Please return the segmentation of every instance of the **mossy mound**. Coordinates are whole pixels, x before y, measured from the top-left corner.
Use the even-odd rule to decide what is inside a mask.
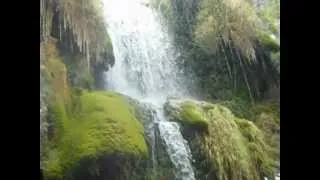
[[[228,108],[237,116],[251,121],[259,128],[260,132],[262,131],[264,136],[265,142],[271,147],[269,152],[269,156],[273,159],[280,159],[280,101],[278,100],[261,101],[257,102],[253,105],[244,103],[238,100],[236,101],[219,101],[218,103]],[[248,122],[250,121],[245,121]]]
[[[176,101],[176,109],[181,117],[179,118],[181,119],[193,117],[199,122],[198,118],[202,117],[202,121],[208,122],[207,131],[192,131],[192,127],[190,130],[190,120],[179,120],[183,125],[188,124],[188,131],[184,131],[184,135],[189,141],[192,152],[197,161],[195,165],[198,170],[198,179],[249,179],[259,179],[264,176],[272,176],[275,169],[275,161],[272,148],[268,144],[265,138],[264,132],[259,129],[255,124],[245,119],[241,119],[237,117],[226,107],[219,104],[212,104],[204,102],[199,102],[193,101],[192,105],[197,107],[198,112],[202,112],[201,116],[183,116],[183,112],[186,111],[185,104],[190,104],[192,101]]]
[[[280,158],[280,102],[278,101],[275,101],[271,102],[261,103],[252,108],[252,114],[251,118],[260,129],[264,132],[266,139],[267,143],[273,148],[272,155],[274,157]]]
[[[53,114],[57,125],[57,129],[59,136],[52,140],[50,151],[46,162],[45,171],[47,177],[58,178],[64,178],[72,169],[76,168],[80,161],[87,160],[97,160],[104,157],[112,156],[116,154],[124,156],[143,158],[147,157],[148,151],[144,138],[143,131],[143,127],[135,117],[133,109],[122,95],[112,92],[95,92],[79,91],[72,98],[77,100],[76,106],[71,113],[67,113],[63,104],[56,104],[53,109]]]
[[[258,39],[262,44],[263,45],[266,47],[271,51],[276,52],[280,51],[280,46],[279,42],[276,38],[272,38],[275,36],[273,34],[264,32],[262,31],[258,31],[257,34]]]
[[[169,116],[172,121],[176,121],[181,122],[184,124],[186,124],[199,127],[203,127],[207,128],[208,126],[208,121],[202,108],[198,105],[197,105],[195,101],[187,100],[189,101],[170,100],[165,103],[164,108],[166,112]]]
[[[203,108],[198,108],[200,107],[190,101],[188,101],[181,104],[182,109],[181,114],[182,119],[191,124],[202,126],[208,126],[208,121],[206,117],[205,115],[204,117],[204,113],[202,109]]]
[[[277,156],[275,156],[276,150],[269,145],[267,140],[263,131],[259,129],[256,125],[253,124],[253,122],[243,119],[236,118],[235,121],[239,127],[240,130],[242,135],[243,135],[246,140],[249,152],[250,152],[251,158],[254,164],[256,169],[264,175],[266,176],[274,174],[276,163]]]

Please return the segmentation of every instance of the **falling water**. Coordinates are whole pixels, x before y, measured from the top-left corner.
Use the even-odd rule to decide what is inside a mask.
[[[166,149],[171,161],[177,169],[176,175],[178,179],[187,180],[194,180],[194,174],[191,163],[192,158],[188,144],[183,138],[181,134],[177,123],[167,121],[163,112],[163,105],[168,97],[183,97],[187,96],[186,88],[184,88],[183,79],[178,70],[176,63],[176,59],[179,54],[172,45],[171,39],[164,26],[161,26],[160,21],[155,12],[148,6],[148,2],[135,0],[105,0],[105,15],[108,26],[108,31],[112,41],[115,58],[115,65],[106,74],[106,84],[107,88],[120,92],[136,99],[152,108],[153,110],[153,123],[151,129],[155,131],[155,125],[159,129],[160,137],[164,142]]]

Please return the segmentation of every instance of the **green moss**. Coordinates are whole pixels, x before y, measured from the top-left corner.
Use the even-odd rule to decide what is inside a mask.
[[[223,106],[219,105],[213,105],[207,113],[208,118],[210,119],[209,132],[205,137],[204,135],[201,145],[209,164],[215,169],[216,176],[220,179],[239,179],[243,178],[250,179],[258,179],[258,173],[255,169],[251,161],[250,153],[245,139],[243,135],[239,129],[235,121],[235,117],[230,110]]]
[[[52,139],[52,145],[58,145],[59,140],[63,137],[64,131],[67,129],[69,121],[69,116],[66,110],[66,105],[60,102],[56,102],[50,109],[51,110],[50,114],[52,115],[51,120],[54,125],[52,134],[50,139]]]
[[[250,151],[251,155],[256,167],[266,174],[270,176],[273,172],[276,165],[276,161],[274,160],[278,157],[274,155],[275,149],[268,145],[264,135],[264,132],[262,131],[256,126],[251,122],[244,119],[236,119],[235,123],[236,122],[240,128],[240,130],[243,135],[246,139],[248,143],[248,147]]]
[[[227,106],[236,116],[250,120],[251,121],[244,120],[242,121],[238,119],[236,122],[241,128],[243,135],[248,139],[252,139],[255,137],[259,137],[259,139],[255,139],[255,141],[260,143],[261,146],[268,150],[268,158],[264,157],[261,152],[261,149],[256,151],[252,150],[253,154],[259,154],[261,158],[265,160],[264,171],[268,172],[272,171],[269,169],[274,166],[274,160],[278,160],[280,157],[280,106],[279,101],[269,101],[257,102],[253,105],[240,103],[241,101],[227,101],[223,102],[219,102],[219,103]]]
[[[270,101],[258,102],[255,106],[250,109],[251,113],[252,119],[257,119],[257,115],[258,117],[262,112],[275,115],[275,116],[280,117],[280,101],[274,100],[275,101]]]
[[[180,106],[182,123],[198,122],[205,121],[208,125],[208,132],[199,134],[195,130],[194,134],[196,138],[192,139],[191,146],[193,153],[198,159],[197,167],[202,170],[203,176],[198,178],[217,179],[247,179],[249,180],[258,179],[262,176],[267,175],[272,175],[275,165],[276,156],[273,156],[273,150],[269,145],[265,138],[265,134],[252,122],[245,119],[241,119],[234,115],[231,110],[224,106],[219,104],[201,103],[191,103],[188,101],[181,101]],[[188,112],[186,116],[184,111]],[[191,108],[193,111],[189,112]]]
[[[280,51],[280,46],[279,42],[275,39],[272,38],[270,33],[267,33],[263,31],[259,31],[259,30],[257,31],[258,39],[263,45],[269,49],[274,52]]]
[[[276,64],[279,64],[280,62],[280,50],[279,52],[275,52],[271,53],[271,57],[272,61]]]
[[[181,107],[182,109],[180,113],[182,118],[180,119],[183,121],[191,125],[194,125],[207,127],[208,125],[208,121],[204,115],[202,108],[201,108],[192,102],[191,101],[187,101],[183,103],[182,102]]]
[[[233,114],[237,116],[243,118],[247,118],[250,113],[250,109],[252,105],[252,104],[249,99],[250,98],[244,98],[235,96],[230,100],[226,101],[222,101],[216,100],[215,103],[226,107],[232,111]]]
[[[262,103],[256,106],[252,111],[253,111],[252,118],[257,126],[264,132],[266,141],[271,147],[272,156],[278,159],[280,156],[280,111],[279,102],[270,102],[268,103]]]
[[[280,51],[278,52],[272,53],[271,56],[274,61],[280,61]]]
[[[93,92],[81,91],[79,94],[80,107],[77,108],[77,112],[67,115],[59,113],[62,106],[57,105],[55,116],[56,120],[61,125],[57,126],[59,131],[63,131],[62,135],[57,142],[57,145],[52,149],[46,162],[45,171],[48,177],[62,177],[71,169],[77,166],[80,161],[84,159],[94,159],[119,153],[126,154],[132,156],[143,157],[147,157],[147,148],[143,134],[143,127],[134,116],[132,113],[132,107],[130,107],[125,98],[119,94],[112,92]]]
[[[84,128],[90,128],[95,129],[99,123],[99,129],[103,129],[100,133],[96,134],[94,133],[84,137],[92,138],[90,136],[95,139],[100,140],[104,138],[104,136],[111,137],[108,143],[102,142],[98,144],[101,145],[105,148],[106,152],[109,153],[126,150],[129,153],[140,155],[146,153],[147,151],[145,143],[143,139],[143,127],[133,115],[132,112],[132,107],[129,106],[125,100],[120,94],[116,94],[112,92],[97,92],[93,93],[88,93],[84,94],[81,98],[82,102],[82,112],[81,116],[86,118],[81,118],[84,123]],[[90,147],[90,144],[86,144],[88,145],[83,147]]]
[[[271,59],[276,68],[279,73],[280,73],[280,51],[276,52],[272,52],[271,55]]]

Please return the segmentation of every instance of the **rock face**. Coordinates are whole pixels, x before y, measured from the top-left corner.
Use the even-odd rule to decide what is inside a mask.
[[[196,162],[194,165],[197,169],[197,179],[259,179],[264,176],[273,176],[275,169],[275,157],[272,156],[272,150],[265,140],[264,133],[252,122],[235,116],[228,108],[219,104],[213,104],[206,102],[190,100],[177,100],[169,99],[165,105],[166,112],[170,120],[180,122],[184,128],[183,134],[188,141],[190,145],[191,150]]]

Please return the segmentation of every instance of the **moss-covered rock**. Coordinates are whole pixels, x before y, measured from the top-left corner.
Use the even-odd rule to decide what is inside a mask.
[[[175,100],[169,100],[165,103],[164,108],[165,110],[168,115],[170,120],[175,121],[181,122],[185,124],[201,127],[203,127],[207,128],[208,124],[208,121],[205,115],[205,113],[203,109],[198,105],[196,101],[189,100],[185,101]]]
[[[57,129],[60,135],[51,141],[52,146],[45,166],[45,172],[47,177],[58,178],[65,178],[70,171],[78,167],[81,161],[88,160],[94,161],[104,157],[109,157],[117,154],[124,157],[129,157],[146,158],[148,155],[148,150],[144,138],[143,131],[143,127],[134,115],[132,107],[128,104],[126,99],[122,95],[112,92],[93,92],[81,91],[78,94],[78,103],[79,107],[74,109],[72,113],[67,113],[63,104],[55,104],[53,113],[56,123],[58,124]]]
[[[257,31],[257,35],[258,39],[262,44],[263,45],[269,49],[271,51],[276,52],[280,51],[280,43],[275,37],[273,34],[262,31]]]
[[[273,63],[274,63],[276,68],[279,73],[280,73],[280,51],[276,52],[272,52],[271,55],[271,59]]]
[[[275,159],[277,158],[273,153],[273,149],[269,146],[268,142],[265,138],[265,134],[252,122],[245,119],[238,118],[225,106],[218,104],[212,104],[205,102],[201,102],[186,100],[174,100],[175,104],[169,101],[167,104],[174,104],[174,111],[171,110],[171,114],[167,113],[168,116],[181,116],[172,118],[187,126],[188,131],[184,131],[183,135],[188,139],[193,156],[196,160],[195,166],[197,169],[197,178],[202,179],[259,179],[264,176],[272,176],[275,169]],[[189,120],[192,119],[196,122],[201,122],[202,121],[207,123],[207,131],[193,131]],[[184,114],[185,110],[191,107],[196,110],[196,114],[190,113]]]
[[[268,143],[268,142],[265,138],[263,131],[260,130],[257,126],[253,124],[253,122],[244,119],[237,118],[235,121],[239,127],[240,130],[243,136],[248,144],[248,149],[251,154],[251,157],[254,162],[254,164],[259,171],[263,172],[263,175],[272,175],[275,170],[276,163],[275,160],[278,157],[275,154],[276,150],[271,147]]]
[[[272,152],[271,156],[278,159],[280,158],[280,102],[278,101],[272,101],[270,102],[266,102],[258,104],[253,108],[252,109],[252,114],[251,119],[253,119],[256,125],[264,132],[266,141],[271,147],[271,152]]]

